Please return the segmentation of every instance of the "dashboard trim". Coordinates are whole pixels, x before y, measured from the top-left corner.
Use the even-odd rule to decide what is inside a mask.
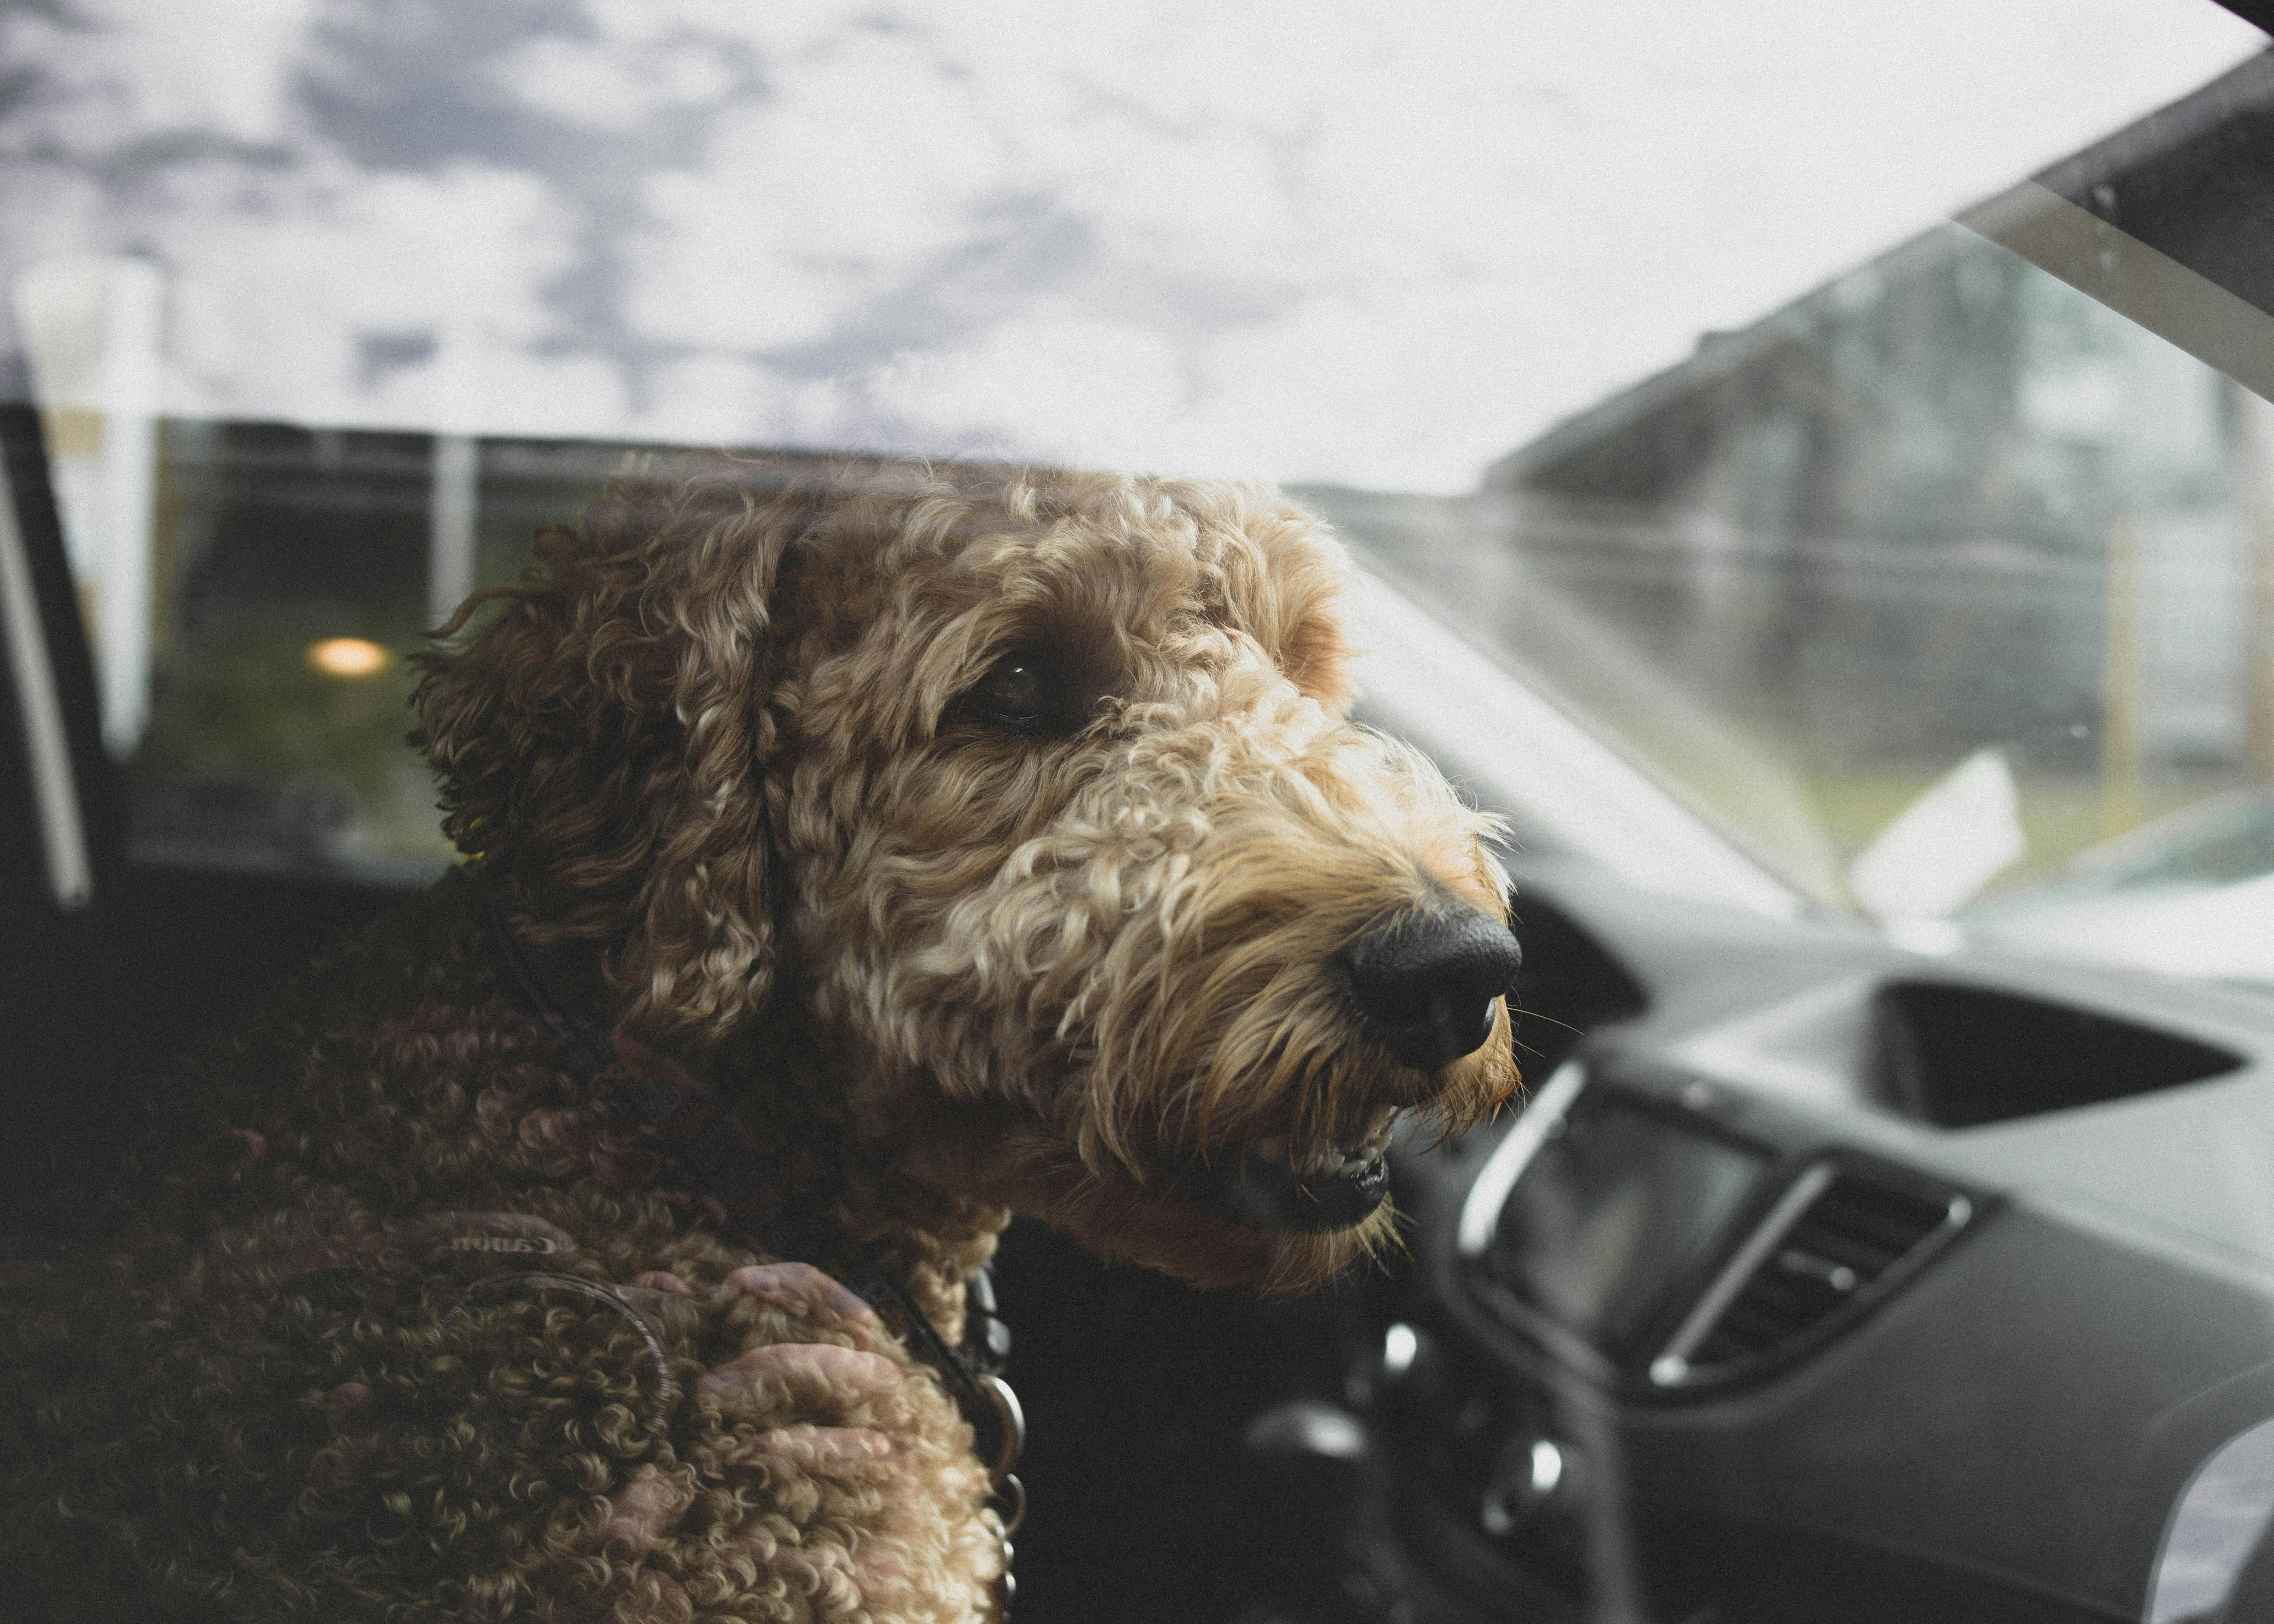
[[[1456,1236],[1457,1251],[1463,1259],[1479,1258],[1488,1249],[1507,1202],[1523,1172],[1549,1139],[1562,1127],[1567,1112],[1588,1080],[1585,1066],[1575,1058],[1560,1065],[1497,1145],[1472,1182],[1459,1214]]]

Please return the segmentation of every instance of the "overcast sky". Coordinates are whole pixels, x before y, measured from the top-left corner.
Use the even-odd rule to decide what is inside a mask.
[[[0,110],[0,275],[59,253],[133,252],[167,273],[166,403],[179,411],[297,421],[992,455],[1450,492],[1548,424],[1687,354],[1701,331],[1743,325],[1818,282],[2200,83],[2265,42],[2209,0],[1600,0],[1457,4],[1027,0],[846,5],[763,0],[65,0],[65,13],[0,0],[0,63],[32,85]]]

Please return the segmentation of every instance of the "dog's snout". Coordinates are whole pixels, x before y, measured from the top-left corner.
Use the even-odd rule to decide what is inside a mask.
[[[1519,947],[1507,926],[1478,912],[1464,909],[1399,916],[1372,929],[1344,954],[1342,962],[1363,1029],[1407,1065],[1431,1071],[1473,1052],[1488,1039],[1495,1021],[1494,1000],[1510,989],[1522,960]]]

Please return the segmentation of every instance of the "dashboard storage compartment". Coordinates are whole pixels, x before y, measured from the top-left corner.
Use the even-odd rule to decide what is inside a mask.
[[[1875,1086],[1887,1104],[1917,1120],[1949,1128],[1977,1126],[2136,1095],[2210,1078],[2240,1067],[2241,1057],[2223,1049],[2116,1018],[2003,990],[1946,982],[1903,980],[1883,986],[1873,998],[1871,1052]]]

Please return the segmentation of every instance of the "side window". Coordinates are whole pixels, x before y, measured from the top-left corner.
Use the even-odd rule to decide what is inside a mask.
[[[634,448],[608,443],[509,440],[162,416],[155,410],[157,274],[139,260],[100,258],[41,264],[11,289],[29,359],[79,605],[95,652],[104,742],[124,771],[132,857],[191,867],[335,872],[375,881],[417,882],[449,861],[426,766],[405,741],[416,673],[409,658],[471,590],[516,578],[538,524],[571,516]]]
[[[414,652],[435,606],[456,558],[448,548],[446,456],[432,437],[168,419],[156,433],[147,706],[125,752],[132,808],[131,850],[147,860],[234,866],[348,868],[390,875],[435,868],[445,861],[425,767],[404,742]]]
[[[2219,371],[1989,239],[1945,223],[1832,282],[1501,459],[1474,497],[1386,518],[1368,496],[1344,525],[1442,614],[1611,733],[1692,804],[1782,862],[1818,896],[1894,918],[1933,918],[1991,886],[2013,890],[2064,873],[2086,852],[2101,863],[2145,825],[2192,807],[2256,831],[2274,759],[2274,408]],[[2228,879],[2262,871],[2237,853]]]

